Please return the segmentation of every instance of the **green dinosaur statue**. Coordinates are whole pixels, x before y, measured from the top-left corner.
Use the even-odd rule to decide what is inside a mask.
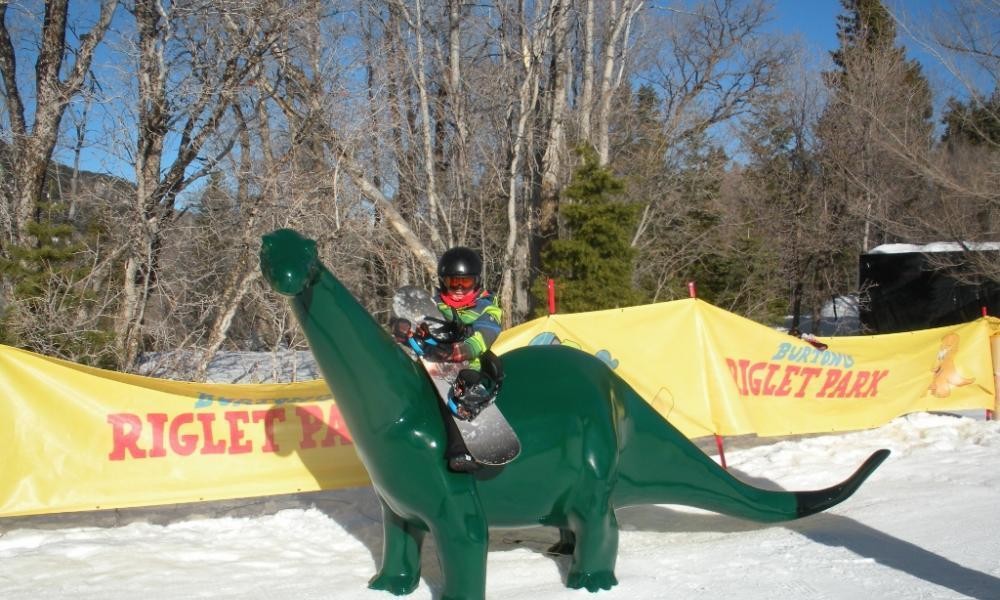
[[[688,505],[762,522],[787,521],[822,511],[848,498],[888,455],[888,450],[877,451],[845,482],[824,490],[806,492],[766,491],[743,483],[726,472],[655,412],[631,387],[594,356],[565,346],[528,346],[504,354],[506,381],[496,401],[521,439],[522,455],[504,468],[485,468],[472,475],[449,472],[443,456],[446,435],[432,382],[319,260],[315,242],[284,228],[263,237],[260,269],[273,288],[289,298],[383,506],[384,541],[381,567],[368,586],[400,595],[412,592],[419,583],[421,538],[429,531],[436,539],[443,578],[442,599],[484,599],[488,528],[541,525],[559,528],[561,540],[552,550],[572,555],[566,586],[596,591],[613,587],[619,533],[614,509],[637,504],[663,503]]]

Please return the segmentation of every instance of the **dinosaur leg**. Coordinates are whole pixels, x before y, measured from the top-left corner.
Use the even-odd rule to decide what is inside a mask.
[[[567,577],[566,586],[575,589],[585,588],[591,592],[611,589],[617,582],[614,571],[618,547],[618,526],[615,514],[606,497],[603,502],[594,502],[587,511],[571,516],[570,522],[572,530],[575,535],[575,546],[570,570]]]
[[[590,592],[609,589],[617,584],[614,572],[618,547],[618,526],[611,500],[617,467],[616,442],[607,429],[595,426],[587,429],[584,434],[582,463],[585,467],[581,473],[581,477],[565,509],[566,524],[575,536],[575,547],[566,585],[574,589],[586,588]]]
[[[484,600],[485,596],[488,535],[486,517],[478,497],[473,493],[466,493],[443,506],[430,528],[437,544],[440,563],[444,580],[441,600]]]
[[[572,555],[575,549],[576,539],[572,530],[564,528],[559,528],[560,536],[559,542],[549,548],[547,552],[551,554]]]
[[[410,522],[396,515],[383,500],[382,504],[383,522],[383,542],[382,563],[378,573],[369,582],[369,588],[387,591],[395,595],[402,595],[412,593],[419,583],[420,573],[420,548],[425,532]]]

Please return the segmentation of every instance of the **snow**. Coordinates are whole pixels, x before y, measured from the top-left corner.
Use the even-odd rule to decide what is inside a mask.
[[[926,253],[947,252],[961,252],[965,250],[976,251],[995,251],[1000,250],[1000,242],[964,242],[960,244],[956,242],[934,242],[921,245],[916,244],[896,243],[879,245],[868,251],[868,254]]]
[[[563,587],[569,559],[547,555],[544,550],[558,539],[554,529],[492,530],[486,595],[492,599],[644,599],[735,598],[742,600],[873,598],[942,599],[963,598],[1000,599],[1000,423],[971,412],[960,415],[914,414],[870,431],[779,440],[729,439],[726,457],[733,474],[760,487],[792,489],[822,488],[845,479],[873,451],[886,446],[894,453],[850,499],[825,513],[784,524],[764,525],[678,506],[641,506],[619,510],[621,536],[617,569],[618,587],[595,595]],[[381,512],[370,487],[310,494],[124,511],[0,519],[0,589],[5,600],[49,599],[154,600],[203,598],[278,599],[388,599],[393,596],[365,588],[381,555]],[[427,539],[423,561],[423,580],[410,598],[427,599],[439,596],[441,579],[432,539]],[[708,450],[710,440],[698,441]]]
[[[206,381],[215,383],[249,384],[282,383],[313,380],[321,377],[318,366],[310,350],[299,350],[280,349],[272,352],[238,351],[217,352],[209,362],[206,372]],[[195,380],[200,352],[188,350],[184,351],[154,352],[142,353],[136,373],[145,376],[190,381]]]
[[[821,308],[819,321],[814,323],[811,314],[800,314],[799,319],[798,330],[804,332],[822,336],[835,336],[858,335],[861,331],[859,298],[855,295],[839,295],[825,302]],[[794,318],[792,315],[786,315],[779,330],[787,332],[791,329]]]
[[[821,310],[821,317],[829,319],[857,318],[860,313],[859,300],[856,295],[839,295],[824,304]]]

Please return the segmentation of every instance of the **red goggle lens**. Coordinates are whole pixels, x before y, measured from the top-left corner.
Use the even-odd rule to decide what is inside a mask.
[[[449,276],[444,278],[445,286],[449,289],[472,289],[475,284],[475,278],[468,276]]]

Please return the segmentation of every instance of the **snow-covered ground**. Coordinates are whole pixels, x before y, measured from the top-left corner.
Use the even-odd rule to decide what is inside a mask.
[[[643,506],[618,511],[622,531],[617,569],[618,587],[595,595],[562,586],[569,560],[544,553],[557,537],[552,529],[493,530],[488,565],[487,596],[492,599],[644,599],[735,598],[742,600],[903,598],[908,599],[1000,598],[1000,425],[969,412],[964,416],[915,414],[875,430],[775,442],[734,440],[726,455],[732,472],[758,486],[800,489],[824,487],[846,478],[874,449],[889,447],[894,453],[853,497],[826,513],[786,524],[762,525],[677,506]],[[0,596],[5,600],[51,599],[154,600],[203,598],[248,599],[389,599],[392,595],[365,589],[381,553],[380,511],[370,488],[179,507],[0,520]],[[437,598],[441,579],[431,539],[425,546],[422,583],[411,598]]]

